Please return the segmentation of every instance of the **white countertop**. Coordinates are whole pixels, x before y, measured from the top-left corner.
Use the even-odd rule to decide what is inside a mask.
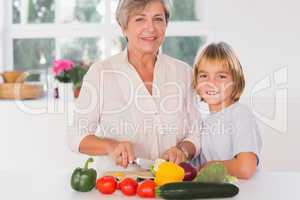
[[[86,193],[81,193],[73,191],[70,186],[70,174],[62,173],[54,173],[48,170],[34,173],[32,172],[28,172],[0,171],[0,186],[1,190],[0,195],[0,199],[7,200],[18,200],[22,199],[39,200],[51,200],[55,199],[68,200],[85,200],[120,199],[130,199],[132,200],[139,199],[138,196],[130,197],[125,197],[118,191],[111,195],[103,195],[95,189]],[[299,198],[300,194],[299,183],[300,177],[300,173],[292,172],[258,172],[250,181],[239,181],[238,185],[240,189],[239,194],[231,199],[240,200],[289,200],[289,199],[293,200]]]

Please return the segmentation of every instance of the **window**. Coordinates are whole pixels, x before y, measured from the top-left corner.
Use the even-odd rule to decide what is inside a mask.
[[[46,69],[50,67],[53,59],[62,58],[67,58],[75,60],[85,60],[94,61],[98,59],[102,59],[119,52],[126,46],[126,42],[122,36],[122,32],[117,24],[114,16],[114,12],[117,6],[118,0],[70,0],[66,1],[52,0],[5,0],[0,3],[5,13],[3,26],[5,30],[1,36],[5,42],[3,44],[5,51],[1,52],[0,61],[2,56],[4,60],[0,64],[0,70],[5,70],[18,69],[22,70],[37,69]],[[172,15],[170,22],[167,29],[166,39],[161,49],[165,53],[177,58],[182,59],[191,65],[199,47],[210,40],[210,29],[206,26],[205,22],[201,17],[201,0],[173,0]]]

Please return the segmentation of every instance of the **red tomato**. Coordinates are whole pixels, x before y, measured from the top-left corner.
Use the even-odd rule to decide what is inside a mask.
[[[117,182],[114,177],[110,176],[104,176],[100,178],[99,178],[96,183],[96,187],[101,193],[106,194],[110,194],[114,193],[117,188]]]
[[[154,198],[155,196],[155,186],[156,186],[154,182],[155,181],[150,180],[146,180],[142,182],[139,186],[137,190],[137,192],[138,196],[148,198]]]
[[[120,184],[121,183],[117,182],[117,185],[116,189],[119,190],[120,190]]]
[[[119,186],[121,190],[124,195],[131,196],[135,195],[137,190],[138,184],[136,181],[131,178],[127,178],[123,179],[120,183]]]

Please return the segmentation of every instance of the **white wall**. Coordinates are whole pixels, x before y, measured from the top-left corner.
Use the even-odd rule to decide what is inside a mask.
[[[43,100],[23,101],[19,105],[13,101],[0,100],[0,122],[1,126],[0,135],[0,156],[1,160],[0,165],[0,171],[41,171],[66,172],[70,173],[73,169],[84,164],[84,162],[88,156],[72,153],[67,146],[65,138],[66,128],[68,120],[67,119],[68,107],[62,107],[62,101],[57,101],[49,100],[49,103],[45,97]],[[47,113],[42,110],[47,108]],[[27,112],[29,108],[31,112]],[[42,114],[37,114],[38,111]]]
[[[251,92],[259,85],[261,80],[267,77],[271,77],[271,82],[275,71],[283,67],[287,67],[287,79],[288,83],[283,83],[262,91],[254,96],[254,106],[250,106],[255,112],[259,112],[258,118],[261,119],[264,117],[269,119],[268,122],[260,120],[259,123],[263,135],[264,143],[262,158],[265,169],[280,170],[300,170],[300,160],[297,154],[300,150],[300,129],[298,116],[300,105],[300,86],[299,82],[300,64],[299,60],[300,56],[299,50],[300,44],[300,14],[299,10],[300,6],[300,2],[295,0],[206,0],[205,18],[214,30],[216,40],[222,40],[227,42],[232,45],[234,49],[239,56],[245,72],[247,81],[246,89],[242,101],[250,105]],[[280,99],[275,101],[276,91],[283,94]],[[285,120],[287,123],[287,130],[278,131],[284,126]],[[287,116],[284,116],[285,112],[284,108],[287,104]],[[284,82],[285,75],[278,73]],[[288,93],[287,98],[283,95],[286,89]],[[282,90],[275,90],[276,87],[282,88]]]

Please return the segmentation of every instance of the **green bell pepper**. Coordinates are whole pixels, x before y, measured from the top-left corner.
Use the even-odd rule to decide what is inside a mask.
[[[73,171],[71,179],[71,187],[76,191],[83,192],[87,192],[91,190],[95,187],[97,175],[97,171],[91,168],[89,170],[88,165],[91,162],[93,162],[93,158],[89,158],[85,163],[84,168],[77,168]]]

